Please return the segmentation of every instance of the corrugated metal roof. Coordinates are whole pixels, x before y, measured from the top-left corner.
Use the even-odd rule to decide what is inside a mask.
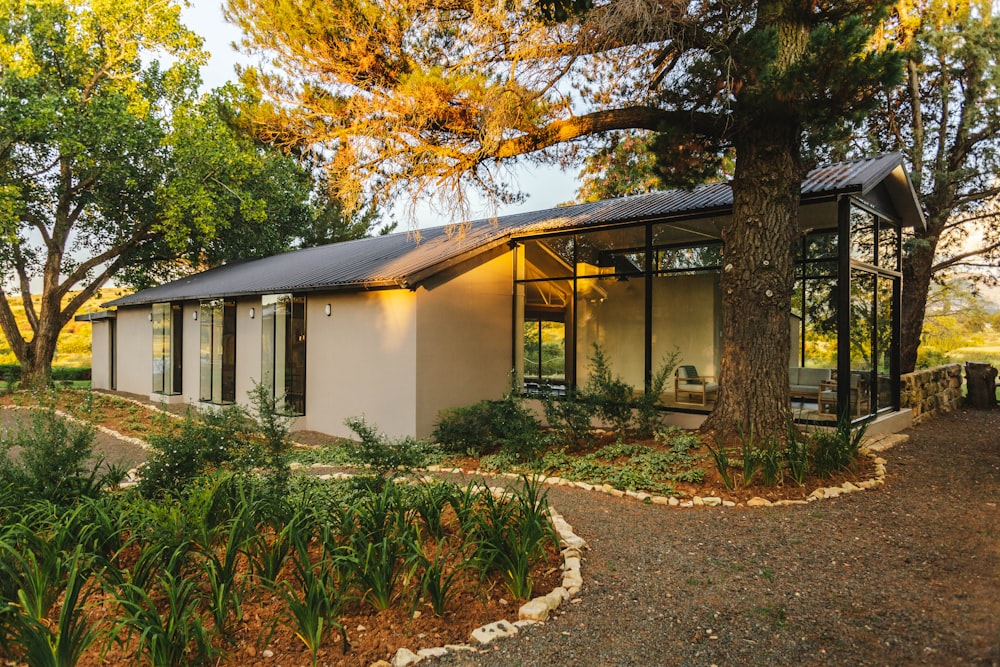
[[[362,290],[389,287],[411,287],[419,279],[471,253],[484,251],[512,238],[546,232],[585,228],[671,217],[692,216],[712,211],[725,212],[733,204],[729,183],[715,183],[684,190],[667,191],[523,213],[453,225],[368,238],[288,252],[266,258],[222,266],[108,302],[105,306],[114,307],[169,301],[332,289]],[[897,153],[868,159],[822,167],[811,171],[801,186],[803,199],[849,192],[866,193],[900,167],[903,161]]]

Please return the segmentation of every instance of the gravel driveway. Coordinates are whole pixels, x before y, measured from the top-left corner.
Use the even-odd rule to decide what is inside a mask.
[[[910,439],[886,453],[888,474],[885,487],[801,506],[760,509],[732,508],[672,509],[580,491],[551,488],[550,501],[591,545],[583,563],[584,586],[578,603],[565,606],[562,615],[477,655],[453,654],[440,660],[440,665],[731,666],[754,665],[999,665],[1000,656],[1000,412],[961,411],[909,430]]]

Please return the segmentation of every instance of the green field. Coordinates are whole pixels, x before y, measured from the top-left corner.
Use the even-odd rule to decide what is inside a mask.
[[[54,367],[91,367],[91,325],[86,322],[70,321],[60,334],[57,345],[57,349],[53,364]],[[87,301],[79,313],[100,311],[100,304],[126,294],[125,290],[114,288],[102,289],[94,298]],[[30,329],[23,304],[19,297],[8,297],[21,333],[30,335]],[[0,365],[18,364],[5,336],[0,331]],[[67,301],[76,295],[72,293],[67,297]],[[36,307],[39,301],[37,296],[34,300]]]

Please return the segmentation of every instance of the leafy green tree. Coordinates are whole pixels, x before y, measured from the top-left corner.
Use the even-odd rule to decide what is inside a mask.
[[[281,249],[311,221],[308,203],[310,179],[300,166],[234,131],[235,110],[246,102],[233,88],[199,98],[197,68],[204,59],[200,39],[179,23],[179,1],[121,0],[84,4],[63,0],[0,0],[0,327],[23,369],[22,382],[32,387],[47,384],[58,334],[81,305],[113,276],[140,285],[209,264]],[[19,332],[8,297],[20,292],[31,331]],[[32,304],[32,290],[40,290],[40,306]]]
[[[905,82],[889,90],[884,99],[884,113],[870,115],[864,135],[857,142],[862,151],[899,151],[905,153],[926,214],[927,228],[915,230],[904,257],[901,326],[901,365],[904,373],[915,368],[932,281],[956,272],[996,279],[995,267],[1000,263],[1000,64],[1000,26],[988,1],[905,0],[896,6],[895,21],[889,23],[885,39],[895,39],[905,57]]]
[[[266,70],[246,70],[244,78],[274,101],[258,119],[261,137],[286,146],[325,145],[338,149],[329,166],[338,194],[349,202],[367,191],[385,199],[405,190],[461,204],[466,186],[502,199],[516,195],[504,175],[504,165],[519,158],[537,162],[565,162],[586,151],[589,141],[613,131],[647,130],[658,134],[661,173],[693,183],[717,172],[728,156],[735,156],[733,223],[725,233],[726,263],[722,278],[723,337],[719,399],[706,427],[733,430],[755,422],[762,434],[783,434],[789,415],[786,365],[790,346],[789,311],[799,188],[807,166],[802,149],[820,145],[868,110],[880,86],[899,77],[898,58],[869,40],[884,11],[880,0],[859,0],[805,5],[791,0],[740,0],[722,3],[661,3],[637,0],[516,0],[500,3],[426,1],[307,3],[300,0],[228,0],[228,17],[244,30],[244,47],[271,59]]]

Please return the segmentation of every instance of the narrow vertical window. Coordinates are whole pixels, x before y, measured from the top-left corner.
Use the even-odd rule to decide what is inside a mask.
[[[235,402],[236,310],[235,303],[231,301],[214,300],[201,303],[199,316],[200,322],[200,401],[221,404]]]
[[[172,395],[180,394],[182,390],[182,354],[183,310],[181,304],[171,303],[156,303],[152,308],[153,342],[153,371],[152,375],[153,393]]]
[[[261,305],[262,317],[262,383],[279,401],[279,406],[286,414],[305,415],[306,338],[305,297],[288,294],[263,296]]]

